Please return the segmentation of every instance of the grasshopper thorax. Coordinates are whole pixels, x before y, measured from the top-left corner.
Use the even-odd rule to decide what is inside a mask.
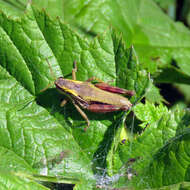
[[[64,91],[64,92],[75,95],[76,97],[76,90],[81,87],[80,86],[80,84],[79,86],[80,81],[76,81],[68,79],[64,79],[63,77],[59,77],[55,82],[55,85],[58,90],[62,92]]]
[[[63,86],[65,86],[65,79],[63,77],[59,77],[59,78],[55,80],[54,85],[55,83],[56,88],[61,89],[62,89]]]

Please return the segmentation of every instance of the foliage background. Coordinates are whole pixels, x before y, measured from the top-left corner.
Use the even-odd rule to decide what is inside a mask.
[[[190,4],[189,0],[178,1],[172,0],[114,0],[93,0],[85,1],[81,0],[31,1],[25,1],[1,0],[0,5],[0,100],[0,135],[1,139],[0,146],[0,181],[1,189],[73,189],[78,190],[87,189],[188,189],[190,179],[189,158],[189,128],[190,116],[188,107],[190,99],[189,93],[190,73]],[[77,79],[82,80],[95,76],[105,81],[112,81],[112,85],[136,91],[136,95],[130,99],[134,106],[129,112],[124,113],[120,112],[102,115],[86,112],[92,124],[86,133],[84,131],[85,123],[70,103],[61,109],[59,105],[63,97],[52,87],[42,93],[41,90],[53,82],[56,77],[63,76],[69,79],[74,59],[78,62]],[[52,68],[48,67],[47,58]],[[74,184],[69,186],[65,184]]]

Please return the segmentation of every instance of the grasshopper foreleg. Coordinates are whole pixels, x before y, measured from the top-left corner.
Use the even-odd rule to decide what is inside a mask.
[[[78,105],[73,101],[72,102],[73,104],[77,110],[86,121],[87,123],[87,128],[85,128],[85,132],[86,130],[90,125],[90,122],[87,116],[86,115]]]
[[[68,100],[64,99],[61,103],[60,106],[63,107],[64,107]]]

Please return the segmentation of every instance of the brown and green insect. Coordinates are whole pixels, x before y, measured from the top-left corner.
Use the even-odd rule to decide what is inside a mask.
[[[130,96],[134,95],[134,91],[127,90],[120,88],[111,86],[99,80],[94,77],[90,78],[86,81],[77,81],[76,79],[77,65],[75,61],[74,63],[74,67],[72,70],[72,80],[70,79],[64,79],[63,77],[59,77],[54,83],[55,83],[57,89],[62,93],[68,97],[68,98],[73,104],[87,123],[87,127],[91,126],[90,125],[90,122],[88,118],[81,108],[86,109],[92,112],[103,113],[111,112],[115,111],[124,110],[124,111],[130,109],[132,105],[130,101],[126,98],[118,94],[130,95]],[[66,99],[62,101],[61,106],[63,106],[67,103],[67,99]],[[94,84],[90,82],[94,80],[100,81],[98,83]]]

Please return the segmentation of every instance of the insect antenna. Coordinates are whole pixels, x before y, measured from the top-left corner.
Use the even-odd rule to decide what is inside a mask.
[[[50,71],[52,78],[53,76],[54,81],[56,80],[56,77],[49,62],[47,58],[46,59],[46,60],[48,64]],[[41,90],[40,89],[40,93],[45,91],[50,87],[52,86],[54,82],[51,82],[53,83],[49,83],[46,87]]]
[[[47,58],[46,59],[46,60],[48,64],[50,71],[51,75],[53,76],[54,80],[56,80],[56,76],[55,75],[49,62]]]

